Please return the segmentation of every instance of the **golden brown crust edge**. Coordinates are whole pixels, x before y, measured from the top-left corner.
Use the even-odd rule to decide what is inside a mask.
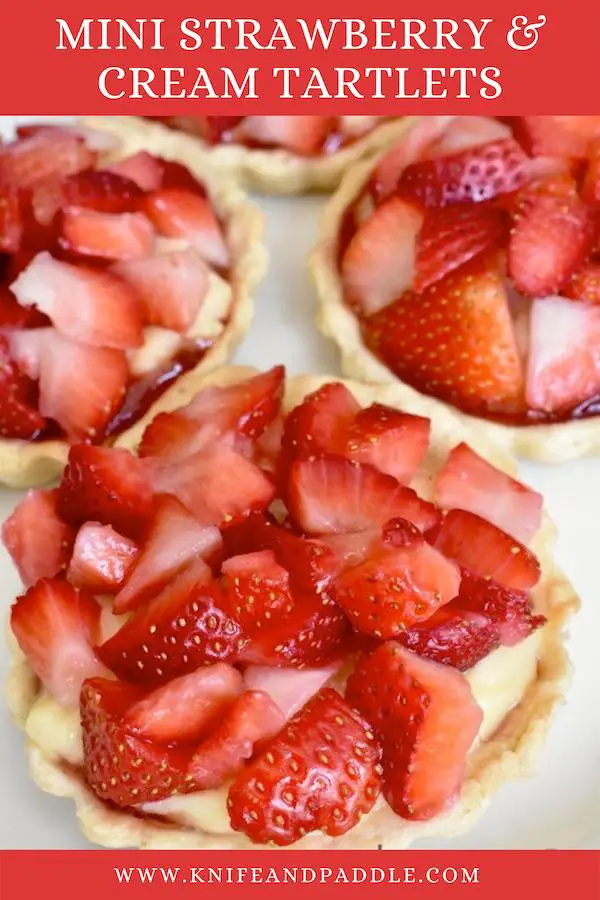
[[[250,327],[254,313],[254,293],[265,275],[268,265],[268,253],[263,243],[264,221],[261,211],[232,179],[215,172],[205,159],[199,158],[189,167],[205,181],[212,204],[223,223],[232,259],[231,282],[232,297],[229,317],[223,331],[193,371],[200,375],[226,363]],[[65,441],[48,441],[33,443],[25,441],[0,439],[0,483],[12,488],[27,488],[46,483],[59,476],[66,462],[69,446]],[[107,157],[112,160],[132,154],[143,149],[166,158],[178,159],[162,132],[147,136],[134,128],[111,129],[111,120],[100,118],[92,120],[82,120],[82,124],[113,134],[122,141],[117,153]],[[137,441],[142,425],[137,424],[120,436],[116,445],[125,446]],[[143,421],[154,416],[153,407]]]
[[[534,547],[542,563],[543,577],[536,591],[536,605],[548,618],[540,653],[537,677],[527,690],[520,704],[514,709],[490,739],[480,744],[470,757],[469,774],[459,802],[448,814],[428,822],[412,823],[398,819],[383,802],[352,831],[336,840],[318,833],[310,835],[295,845],[295,849],[373,849],[380,843],[387,849],[403,849],[416,840],[435,837],[445,838],[467,831],[485,810],[491,797],[503,783],[530,774],[543,744],[553,711],[562,700],[570,682],[570,663],[564,647],[564,627],[568,617],[578,609],[579,601],[574,589],[553,560],[555,529],[546,516]],[[258,849],[241,834],[210,834],[110,810],[100,802],[78,777],[69,773],[30,739],[26,745],[32,779],[47,793],[73,798],[81,828],[90,841],[106,846],[166,849]],[[430,468],[436,469],[454,443],[465,439],[497,466],[515,473],[514,461],[501,450],[490,445],[482,432],[472,432],[466,419],[417,394],[405,405],[395,385],[370,385],[346,382],[363,405],[375,402],[397,405],[417,414],[433,416]],[[12,663],[6,691],[8,706],[22,728],[40,689],[36,678],[10,634]],[[225,384],[248,377],[254,370],[226,367],[204,375],[191,371],[160,399],[162,410],[178,408],[208,384]],[[285,402],[290,407],[330,378],[319,376],[300,376],[289,379]]]
[[[344,302],[343,293],[337,261],[337,244],[340,227],[345,211],[361,191],[380,159],[398,141],[392,138],[386,147],[367,161],[362,161],[347,172],[338,189],[328,202],[321,218],[318,243],[310,254],[309,267],[319,299],[317,324],[321,332],[335,342],[340,349],[342,370],[345,375],[372,383],[394,383],[398,388],[398,403],[407,402],[412,395],[423,396],[418,391],[401,381],[368,350],[362,339],[357,319]],[[542,462],[555,463],[586,456],[594,456],[600,454],[600,417],[549,425],[529,426],[507,426],[491,422],[454,410],[456,415],[509,452]],[[433,400],[440,407],[452,408],[440,400]],[[412,118],[410,128],[418,124],[418,118]]]

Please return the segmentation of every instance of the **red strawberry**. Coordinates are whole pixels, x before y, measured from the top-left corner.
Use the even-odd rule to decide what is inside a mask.
[[[126,260],[144,257],[152,252],[154,240],[154,232],[147,218],[140,213],[107,213],[81,207],[69,206],[64,209],[60,221],[60,231],[59,244],[67,251],[78,255],[116,260]]]
[[[432,616],[422,623],[415,624],[397,637],[398,642],[413,652],[442,665],[451,666],[462,672],[469,670],[501,645],[497,624],[485,615],[456,608],[457,600],[437,610]]]
[[[481,253],[499,245],[503,239],[504,227],[502,215],[499,210],[478,205],[457,205],[438,209],[429,210],[426,215],[416,244],[416,261],[414,281],[414,289],[419,293]]]
[[[158,800],[195,789],[192,779],[186,776],[191,751],[144,740],[131,733],[124,722],[127,712],[141,697],[140,691],[128,685],[102,678],[91,678],[83,683],[80,703],[85,773],[88,784],[100,799],[109,801],[121,808]]]
[[[11,628],[31,667],[57,702],[64,706],[77,705],[82,680],[103,673],[104,669],[96,657],[92,648],[99,635],[100,607],[91,596],[74,588],[62,579],[50,579],[44,578],[28,589],[26,593],[17,598],[11,609]]]
[[[349,703],[369,721],[382,744],[384,796],[394,811],[405,819],[429,820],[447,809],[456,801],[465,778],[467,754],[479,730],[483,717],[464,676],[454,669],[419,657],[394,642],[388,642],[359,661],[347,684],[346,695]]]
[[[286,727],[242,773],[230,788],[227,802],[232,829],[245,833],[253,842],[289,845],[315,829],[332,836],[343,834],[356,825],[373,806],[380,792],[380,751],[372,736],[369,724],[332,689],[324,689],[297,714]]]
[[[35,407],[36,401],[34,385],[11,357],[9,350],[9,344],[5,336],[0,335],[0,437],[11,439],[29,439],[34,438],[42,432],[46,424],[45,419]]]
[[[86,522],[78,532],[67,574],[68,580],[75,586],[95,594],[113,594],[117,593],[129,575],[139,554],[139,548],[135,542],[121,535],[108,525],[102,525],[92,522]]]
[[[137,295],[142,305],[144,318],[147,323],[185,333],[196,320],[209,288],[208,269],[200,256],[192,247],[116,264],[113,270]]]
[[[20,366],[30,377],[39,378],[39,411],[42,416],[53,419],[62,427],[70,440],[85,440],[101,437],[123,399],[129,376],[129,370],[124,352],[114,349],[84,345],[65,338],[53,328],[36,328],[8,333],[11,352]]]
[[[306,532],[316,534],[363,531],[382,524],[392,518],[404,517],[422,529],[431,528],[437,520],[437,515],[432,504],[423,501],[409,488],[402,486],[393,478],[380,472],[368,465],[363,465],[336,457],[298,459],[291,468],[287,494],[290,513],[295,521]]]
[[[203,184],[199,181],[198,177],[194,174],[184,165],[173,160],[161,159],[161,164],[163,168],[163,177],[161,187],[168,189],[173,188],[190,192],[202,197],[206,197],[206,190]]]
[[[430,420],[424,417],[411,415],[377,403],[358,412],[353,423],[346,432],[346,443],[343,456],[362,464],[368,464],[382,472],[392,476],[401,483],[406,484],[410,482],[422,461],[429,444]]]
[[[97,652],[105,664],[119,677],[136,684],[158,686],[198,668],[220,662],[232,662],[244,645],[238,623],[225,609],[225,600],[217,583],[211,580],[210,571],[204,562],[199,559],[172,580],[159,596],[136,612],[116,634],[98,648]]]
[[[512,409],[522,403],[523,376],[504,284],[500,271],[494,260],[479,257],[442,279],[419,296],[409,293],[369,320],[363,327],[367,344],[398,377],[424,392],[471,411]]]
[[[197,740],[217,719],[221,717],[242,692],[242,677],[236,669],[223,663],[218,663],[176,678],[134,703],[127,712],[124,719],[127,729],[142,738],[161,743]]]
[[[511,130],[497,118],[468,115],[454,118],[446,126],[424,150],[422,154],[424,159],[435,159],[443,157],[454,156],[459,153],[506,139],[511,138]]]
[[[430,617],[438,608],[453,599],[459,593],[460,573],[457,567],[428,544],[415,527],[406,522],[407,537],[402,546],[380,550],[358,565],[347,569],[334,580],[332,594],[334,599],[346,612],[355,628],[366,634],[379,638],[394,637],[405,629]]]
[[[320,149],[330,129],[330,121],[327,117],[319,116],[283,116],[272,115],[268,116],[249,116],[245,117],[238,133],[245,138],[262,146],[283,148],[299,155],[311,155]]]
[[[156,190],[161,186],[164,172],[161,161],[146,151],[140,151],[111,165],[108,171],[114,173],[132,181],[144,192]]]
[[[55,576],[68,565],[74,538],[73,530],[60,519],[57,509],[57,490],[30,490],[2,525],[2,540],[18,570],[23,584],[28,587],[42,578]]]
[[[573,196],[565,196],[564,191],[557,192],[554,179],[536,183],[522,192],[523,212],[517,216],[510,238],[508,257],[508,271],[518,290],[531,297],[543,297],[558,293],[585,260],[595,241],[597,224],[595,214],[576,194],[573,187]]]
[[[245,116],[207,116],[206,120],[211,137],[214,142],[218,142],[224,134],[228,133],[244,120]]]
[[[470,613],[487,617],[492,621],[497,629],[500,641],[503,645],[510,646],[517,644],[547,622],[544,615],[533,615],[529,594],[524,591],[508,589],[501,584],[463,571],[459,595],[452,605]]]
[[[356,232],[345,252],[342,261],[342,282],[347,300],[357,305],[363,314],[369,316],[385,307],[412,287],[415,274],[415,250],[424,216],[418,207],[395,196],[385,202]]]
[[[36,327],[50,324],[49,319],[38,311],[32,307],[26,307],[19,305],[14,295],[9,288],[7,283],[0,284],[0,328],[16,329],[28,327]],[[10,283],[13,279],[8,273],[5,278],[6,282]]]
[[[600,136],[600,116],[528,116],[526,117],[515,117],[516,121],[512,123],[516,134],[527,150],[535,156],[583,158],[587,156],[592,142]]]
[[[18,251],[21,241],[23,228],[18,193],[16,189],[10,185],[0,185],[0,253],[14,253]]]
[[[104,170],[88,169],[63,179],[61,186],[61,191],[64,202],[60,205],[80,207],[106,213],[115,213],[134,212],[137,208],[143,192],[135,181],[122,172]]]
[[[541,495],[503,472],[484,459],[463,442],[454,448],[437,476],[435,484],[435,500],[444,509],[458,508],[472,512],[489,521],[523,543],[529,543],[539,529],[541,522],[543,499]]]
[[[517,143],[511,139],[494,141],[470,148],[462,152],[411,164],[403,170],[397,185],[397,193],[401,198],[419,201],[428,207],[438,207],[458,203],[477,203],[493,199],[499,195],[512,192],[522,186],[527,180],[527,158]]]
[[[244,671],[243,679],[244,685],[247,690],[264,692],[271,697],[288,720],[304,706],[339,670],[342,665],[339,661],[320,668],[286,668],[267,666],[248,666]]]
[[[223,716],[212,732],[200,744],[196,750],[190,764],[190,773],[201,790],[217,788],[244,769],[245,764],[254,754],[256,746],[274,737],[286,723],[282,712],[267,694],[257,691],[246,691],[235,701],[233,705]]]
[[[600,207],[600,139],[593,146],[587,164],[587,168],[581,191],[581,196],[584,201],[591,206],[596,208]]]
[[[121,613],[135,609],[154,596],[180,571],[192,563],[194,559],[205,558],[220,547],[221,539],[218,528],[200,525],[174,496],[156,497],[153,511],[144,533],[141,552],[125,583],[115,599],[114,612]]]
[[[539,580],[541,574],[539,560],[526,547],[489,522],[470,512],[454,509],[447,514],[440,528],[433,532],[432,543],[440,552],[480,577],[494,579],[510,589],[526,590],[534,586]]]
[[[127,450],[96,447],[81,444],[70,447],[67,466],[64,471],[59,489],[59,511],[66,521],[78,525],[91,521],[113,526],[119,533],[134,538],[140,534],[152,512],[152,493],[143,463]]]
[[[266,372],[227,386],[206,388],[196,395],[188,405],[173,412],[161,413],[146,427],[139,451],[141,456],[164,456],[170,459],[187,456],[203,448],[213,441],[229,437],[233,440],[237,434],[253,439],[262,434],[267,426],[274,420],[280,409],[285,373],[283,366],[277,366]]]
[[[165,237],[186,239],[210,265],[224,268],[230,263],[230,255],[218,221],[207,199],[190,191],[173,188],[164,188],[146,196],[141,206],[143,212],[149,217],[159,234]]]
[[[273,618],[289,614],[294,606],[290,589],[289,574],[282,566],[278,565],[272,550],[264,550],[252,553],[231,557],[223,563],[224,587],[230,606],[234,611],[243,632],[247,635],[253,634],[263,626],[268,628]]]
[[[588,303],[600,305],[600,262],[591,261],[581,267],[571,278],[562,291],[563,296]]]
[[[49,316],[60,332],[70,339],[104,348],[125,349],[141,346],[143,340],[141,315],[137,297],[123,281],[108,273],[69,264],[55,259],[45,252],[38,255],[10,287],[20,303],[34,306]]]
[[[19,188],[29,188],[47,177],[64,177],[93,165],[96,155],[86,144],[80,135],[70,129],[62,129],[52,132],[42,131],[4,145],[0,147],[0,182],[7,183]]]
[[[600,392],[600,306],[578,303],[558,297],[547,297],[533,301],[531,317],[529,353],[526,388],[526,399],[530,408],[559,413],[571,410],[580,403]]]

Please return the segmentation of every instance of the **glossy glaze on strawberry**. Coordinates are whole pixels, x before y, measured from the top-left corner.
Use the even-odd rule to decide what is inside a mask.
[[[464,675],[498,648],[517,645],[545,624],[528,594],[540,579],[540,563],[528,546],[541,525],[541,497],[461,443],[436,471],[431,502],[412,488],[429,447],[429,420],[378,404],[363,408],[344,383],[327,383],[290,410],[284,407],[285,371],[278,367],[245,380],[207,387],[181,409],[159,415],[146,429],[139,457],[126,450],[74,444],[59,488],[31,491],[3,526],[3,540],[26,586],[10,613],[13,632],[45,691],[64,707],[80,705],[83,734],[82,776],[97,797],[142,815],[146,804],[205,790],[225,791],[231,827],[259,843],[291,844],[316,829],[334,837],[354,828],[382,796],[400,817],[421,820],[438,815],[456,802],[465,776],[467,755],[480,728],[482,713]]]
[[[346,213],[339,237],[339,263],[345,300],[359,318],[363,339],[370,351],[401,380],[468,413],[510,425],[550,423],[597,415],[600,393],[600,117],[513,117],[506,122],[470,117],[454,119],[442,127],[426,116],[376,165],[360,196]]]
[[[178,375],[198,364],[215,339],[198,332],[195,324],[209,296],[211,279],[228,278],[230,257],[221,228],[203,187],[184,166],[142,152],[111,163],[113,147],[103,147],[100,136],[67,128],[33,126],[21,129],[14,141],[0,147],[0,358],[1,362],[0,437],[35,441],[58,438],[71,442],[82,440],[98,443],[130,426]]]

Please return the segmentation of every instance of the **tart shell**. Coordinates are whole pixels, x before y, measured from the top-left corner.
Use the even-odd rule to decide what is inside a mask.
[[[397,143],[398,134],[381,151],[367,161],[362,161],[347,172],[338,189],[328,202],[321,219],[319,239],[309,258],[309,266],[319,299],[317,322],[320,331],[335,342],[340,350],[342,371],[346,376],[374,383],[394,383],[398,392],[398,404],[407,405],[412,398],[425,396],[402,381],[383,364],[364,344],[357,318],[344,302],[343,290],[338,263],[338,239],[345,212],[361,192],[383,155]],[[557,463],[585,456],[600,455],[600,418],[590,418],[545,425],[513,426],[500,424],[467,414],[434,397],[427,397],[440,408],[452,409],[454,415],[510,453],[546,463]],[[418,127],[419,118],[412,118],[409,127]]]
[[[343,836],[334,839],[318,832],[305,836],[292,849],[374,849],[380,844],[386,849],[403,849],[416,840],[434,837],[445,838],[462,833],[472,827],[488,805],[490,798],[504,782],[530,775],[547,733],[551,715],[563,698],[570,682],[570,663],[564,647],[564,627],[567,619],[578,609],[579,600],[571,584],[554,562],[555,528],[546,515],[533,547],[542,565],[542,579],[534,591],[534,604],[549,620],[542,631],[536,676],[518,703],[489,737],[477,745],[469,757],[469,771],[459,802],[446,814],[426,822],[408,822],[397,817],[382,800],[360,824]],[[133,847],[164,849],[260,849],[240,833],[216,834],[185,828],[173,822],[141,817],[107,807],[88,789],[81,776],[68,768],[33,741],[27,740],[27,752],[32,779],[46,792],[73,799],[81,828],[91,842],[110,847]],[[374,386],[348,381],[348,385],[362,405],[378,402],[401,408],[412,413],[432,417],[432,442],[425,461],[425,473],[429,481],[453,445],[464,439],[497,466],[514,474],[516,464],[503,450],[489,444],[485,430],[472,426],[462,415],[414,392],[408,397],[397,384]],[[10,632],[9,637],[12,661],[6,692],[8,705],[18,724],[24,729],[30,712],[42,688]],[[160,398],[154,411],[175,409],[189,401],[201,389],[212,384],[225,385],[251,376],[253,369],[225,367],[205,375],[196,371],[188,373]],[[285,400],[288,409],[331,378],[320,376],[301,376],[288,379]]]
[[[201,375],[226,363],[250,327],[254,312],[253,294],[267,272],[268,254],[263,242],[264,222],[262,214],[234,181],[215,172],[206,159],[200,157],[189,162],[180,158],[162,131],[155,130],[151,135],[140,132],[135,127],[112,129],[112,121],[100,117],[84,124],[118,137],[121,142],[117,152],[108,153],[102,161],[107,165],[144,149],[154,155],[186,163],[194,174],[204,181],[212,205],[222,222],[232,261],[230,273],[231,301],[229,315],[223,330],[193,370],[195,374]],[[27,488],[49,482],[60,474],[67,460],[69,443],[59,440],[33,442],[0,438],[0,483],[13,488]],[[128,431],[138,431],[137,424],[121,434],[115,444],[127,447],[131,441]],[[152,406],[149,418],[154,415]]]

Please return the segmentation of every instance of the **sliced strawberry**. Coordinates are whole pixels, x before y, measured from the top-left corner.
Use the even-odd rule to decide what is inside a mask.
[[[221,537],[218,528],[200,525],[174,496],[156,497],[154,508],[143,537],[142,550],[126,582],[115,599],[114,612],[121,613],[135,609],[157,593],[180,571],[189,565],[196,558],[205,558],[221,546]]]
[[[280,734],[268,744],[263,753],[246,768],[230,788],[227,802],[232,829],[245,833],[253,842],[289,845],[311,831],[320,830],[331,836],[343,834],[356,825],[373,806],[380,792],[380,751],[372,736],[369,724],[332,689],[324,689],[299,712],[293,718]]]
[[[584,400],[600,392],[600,306],[577,303],[558,297],[547,297],[534,301],[532,306],[526,392],[527,402],[530,408],[559,413],[571,409]]]
[[[485,615],[456,608],[457,600],[437,610],[432,616],[422,623],[415,624],[397,637],[398,642],[408,649],[417,654],[440,664],[450,666],[462,672],[468,671],[497,648],[500,644],[499,630],[495,622]]]
[[[64,706],[77,706],[82,681],[86,678],[105,673],[103,667],[96,657],[92,648],[99,635],[100,607],[91,596],[76,589],[63,580],[43,578],[17,598],[11,609],[11,628],[31,667],[47,689],[58,703]]]
[[[563,296],[588,303],[600,305],[600,262],[591,261],[586,264],[576,271],[562,291]]]
[[[163,166],[160,160],[146,151],[140,151],[111,165],[108,171],[131,180],[144,192],[153,191],[161,186],[163,178]]]
[[[218,221],[207,199],[189,191],[173,188],[164,188],[146,196],[142,204],[142,209],[151,220],[158,233],[165,237],[182,238],[188,241],[209,264],[224,268],[230,263],[230,255]]]
[[[224,589],[229,602],[244,633],[250,636],[263,626],[268,627],[274,617],[287,615],[292,610],[293,605],[288,572],[276,562],[274,553],[270,549],[232,557],[223,563]]]
[[[116,260],[126,260],[144,257],[151,253],[154,241],[154,231],[148,219],[140,213],[108,213],[69,205],[63,211],[60,222],[60,231],[59,244],[67,251],[78,255]]]
[[[504,221],[500,210],[478,205],[458,205],[428,210],[416,244],[416,258],[414,282],[414,290],[420,293],[445,276],[481,253],[499,245],[504,235]]]
[[[48,318],[32,307],[25,307],[20,305],[6,283],[0,285],[0,328],[7,329],[31,328],[51,324]],[[8,274],[5,281],[10,283],[13,280]]]
[[[64,430],[71,441],[102,437],[106,427],[122,402],[129,377],[129,371],[125,354],[118,350],[80,344],[63,337],[54,327],[8,332],[11,352],[20,366],[30,377],[39,378],[39,411],[42,417],[54,419]]]
[[[105,348],[126,349],[142,346],[143,341],[141,312],[137,296],[127,284],[109,273],[73,265],[54,259],[47,251],[37,255],[27,268],[10,287],[20,303],[34,306],[50,317],[60,332],[73,340]]]
[[[88,784],[100,799],[109,801],[119,807],[127,807],[161,799],[195,789],[192,780],[187,775],[190,751],[150,742],[135,736],[127,728],[123,720],[128,711],[141,697],[139,689],[103,678],[91,678],[83,683],[80,703],[85,773]]]
[[[218,717],[222,716],[242,692],[242,677],[236,669],[222,662],[174,679],[133,704],[126,713],[124,720],[127,728],[140,737],[163,743],[198,740]]]
[[[528,116],[526,117],[516,117],[517,121],[513,123],[514,131],[529,153],[535,156],[585,158],[594,140],[600,137],[600,116]]]
[[[586,203],[595,208],[600,208],[600,139],[593,144],[587,164],[587,167],[581,191],[581,197]]]
[[[596,236],[597,223],[595,214],[574,192],[571,198],[556,192],[554,179],[545,182],[537,183],[525,190],[522,195],[523,213],[517,216],[511,234],[508,257],[508,271],[518,290],[531,297],[542,297],[558,293],[582,264],[593,246]]]
[[[206,198],[207,194],[204,184],[199,179],[197,175],[193,174],[188,167],[174,160],[161,159],[161,164],[163,168],[163,177],[161,187],[168,189],[174,188],[174,189],[187,191]]]
[[[418,296],[409,293],[364,323],[363,329],[368,345],[398,377],[420,390],[470,411],[515,409],[522,405],[523,375],[504,283],[499,269],[494,260],[480,256],[449,275]]]
[[[68,565],[70,555],[74,539],[74,534],[71,528],[60,519],[57,509],[57,492],[53,490],[30,490],[2,526],[2,540],[18,570],[23,583],[27,588],[42,578],[55,576]]]
[[[45,419],[35,407],[36,401],[34,385],[11,355],[14,356],[12,344],[5,336],[0,335],[0,437],[16,439],[29,439],[34,438],[42,432],[45,426]]]
[[[0,182],[7,183],[19,188],[28,188],[45,178],[67,176],[93,165],[96,155],[86,144],[82,137],[74,131],[66,129],[56,130],[54,132],[42,131],[4,145],[0,147]]]
[[[211,138],[214,142],[218,142],[224,134],[230,132],[246,118],[243,116],[207,116],[206,119]]]
[[[244,516],[252,511],[266,508],[274,498],[275,489],[272,483],[260,469],[224,444],[217,443],[181,461],[152,460],[151,475],[152,485],[156,493],[173,494],[203,525],[218,525],[240,516]]]
[[[390,641],[359,661],[347,684],[346,695],[349,703],[369,721],[382,745],[384,796],[394,811],[404,818],[419,820],[430,819],[446,810],[456,801],[465,778],[467,754],[479,730],[483,717],[482,711],[474,700],[468,681],[455,669],[426,660]]]
[[[0,185],[0,253],[14,253],[18,251],[21,241],[23,228],[18,193],[16,189],[10,185]]]
[[[159,414],[145,430],[139,451],[141,456],[165,456],[171,459],[187,456],[202,449],[211,442],[223,438],[229,434],[233,439],[239,434],[253,439],[261,435],[278,414],[282,399],[285,371],[281,365],[244,381],[221,387],[208,387],[195,396],[189,404],[173,412]]]
[[[288,506],[293,519],[306,532],[316,534],[363,531],[381,525],[390,519],[398,517],[406,518],[423,530],[432,527],[438,518],[433,505],[422,500],[409,488],[402,486],[393,478],[380,472],[368,465],[362,465],[337,457],[298,459],[291,468],[288,490]]]
[[[511,137],[511,129],[495,118],[475,116],[463,116],[454,118],[438,137],[427,146],[422,155],[424,159],[434,159],[456,155],[465,151]]]
[[[346,612],[355,628],[379,639],[393,637],[411,626],[428,618],[440,607],[452,600],[458,594],[460,582],[459,568],[428,544],[416,528],[407,523],[408,539],[393,549],[382,549],[357,566],[348,569],[335,579],[332,592],[333,598]]]
[[[341,667],[341,663],[337,662],[324,667],[296,669],[265,666],[249,666],[244,670],[243,681],[247,690],[266,692],[285,715],[286,720],[292,717],[297,712],[331,680]]]
[[[185,334],[196,320],[209,289],[208,271],[206,265],[198,253],[192,247],[116,264],[113,271],[135,291],[143,307],[145,321],[149,324],[171,329]]]
[[[521,187],[527,181],[527,158],[518,144],[512,139],[489,142],[459,153],[414,163],[405,168],[398,181],[397,194],[404,199],[415,200],[429,207],[439,207],[457,203],[477,203],[493,199],[499,195],[509,193]]]
[[[121,535],[108,525],[103,525],[93,522],[86,522],[78,532],[67,574],[68,580],[75,586],[95,594],[113,594],[117,593],[129,575],[139,554],[139,548],[135,542]]]
[[[424,417],[407,414],[381,404],[376,403],[358,412],[353,423],[347,431],[344,456],[361,464],[368,464],[382,472],[392,476],[401,483],[406,484],[410,482],[422,461],[429,444],[430,420]]]
[[[111,449],[80,444],[70,448],[67,466],[64,471],[59,489],[59,511],[65,520],[77,526],[89,521],[110,525],[121,534],[135,538],[141,533],[152,512],[152,493],[143,463],[126,449]]]
[[[414,284],[416,249],[419,233],[423,223],[423,214],[418,207],[395,196],[385,202],[356,232],[344,254],[342,261],[342,281],[347,301],[357,305],[362,313],[367,316],[377,312],[399,297]]]
[[[543,498],[540,494],[498,469],[479,455],[464,442],[455,447],[449,455],[435,482],[435,500],[444,509],[458,508],[475,513],[491,522],[521,542],[528,544],[539,529],[541,522]]]
[[[263,146],[283,148],[299,155],[311,155],[320,149],[331,127],[331,122],[327,117],[319,116],[249,116],[245,117],[239,131],[240,135],[246,139]]]
[[[463,570],[459,595],[452,604],[463,611],[487,617],[493,622],[498,631],[500,643],[507,646],[513,646],[527,637],[534,631],[546,623],[546,618],[542,615],[534,615],[529,594],[525,591],[510,589],[495,581],[475,576],[471,573]]]
[[[433,544],[440,552],[480,577],[494,579],[510,589],[526,590],[532,587],[539,581],[541,573],[538,558],[523,545],[491,523],[470,512],[454,509],[446,515],[439,531],[433,533]]]
[[[99,212],[114,213],[135,212],[144,193],[135,181],[124,173],[106,170],[88,169],[64,179],[61,184],[61,190],[64,206],[72,206],[95,210]]]
[[[157,686],[194,671],[201,666],[233,661],[244,644],[238,623],[225,609],[225,600],[217,583],[211,579],[210,571],[202,560],[196,560],[193,564],[173,579],[160,595],[136,612],[117,633],[97,649],[100,658],[117,676],[135,684]]]
[[[219,787],[227,780],[237,775],[254,753],[256,745],[273,738],[281,729],[285,723],[284,715],[268,694],[257,691],[246,691],[235,702],[209,736],[202,741],[193,756],[190,765],[190,772],[200,789],[213,789]]]

